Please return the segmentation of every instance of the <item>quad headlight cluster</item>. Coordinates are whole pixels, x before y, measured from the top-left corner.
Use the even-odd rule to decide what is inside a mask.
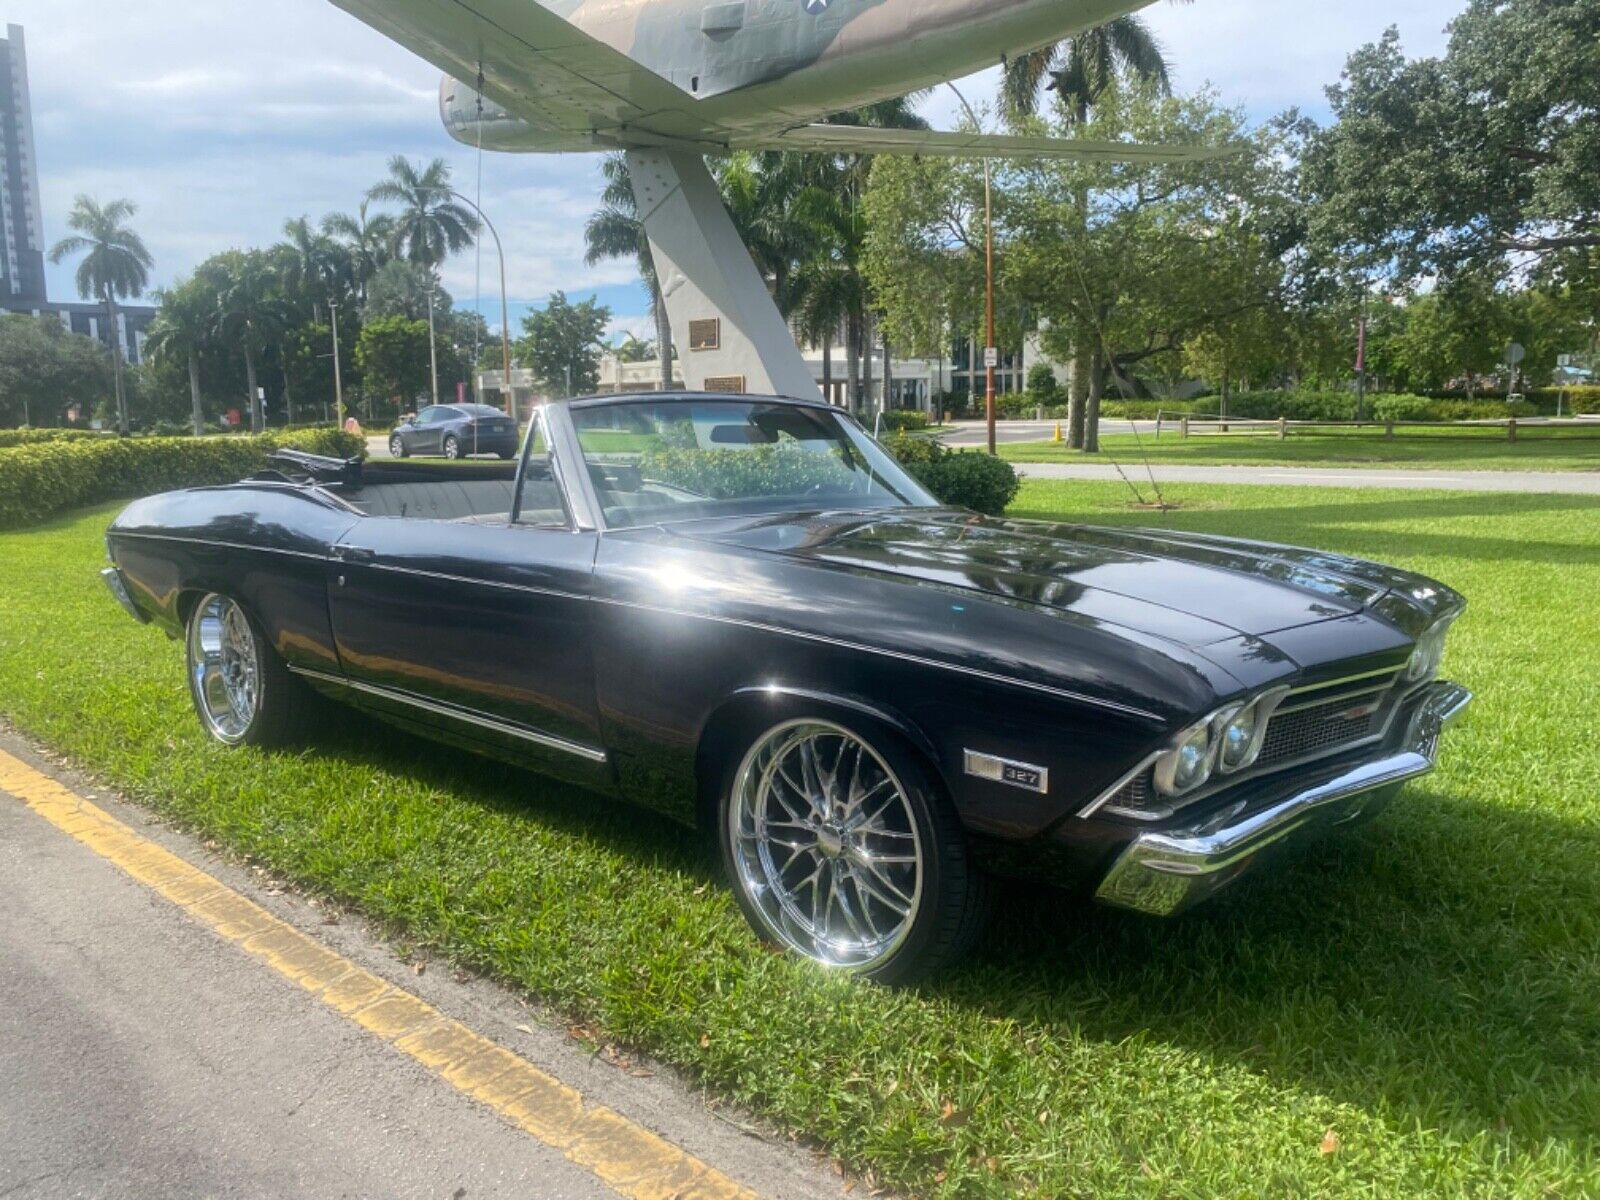
[[[1288,690],[1281,687],[1242,703],[1234,703],[1216,711],[1184,730],[1168,750],[1159,755],[1154,765],[1153,779],[1157,791],[1170,798],[1184,795],[1202,787],[1217,773],[1232,774],[1250,767],[1260,754],[1269,716]]]
[[[1443,655],[1446,637],[1452,620],[1447,618],[1435,623],[1419,637],[1405,670],[1405,678],[1408,683],[1430,678],[1437,673]]]

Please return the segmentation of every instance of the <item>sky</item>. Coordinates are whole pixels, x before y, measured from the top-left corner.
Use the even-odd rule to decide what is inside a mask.
[[[74,195],[131,198],[140,208],[134,222],[155,257],[154,285],[169,283],[218,250],[273,243],[291,217],[353,210],[392,154],[448,160],[461,191],[478,196],[479,157],[444,134],[437,116],[438,71],[324,0],[93,0],[68,6],[59,0],[0,0],[0,19],[25,27],[47,245],[62,236]],[[1323,88],[1336,79],[1348,53],[1396,23],[1408,54],[1438,54],[1461,0],[1351,0],[1332,6],[1287,4],[1281,0],[1164,0],[1143,12],[1173,62],[1180,91],[1212,84],[1222,99],[1260,120],[1293,105],[1320,119],[1327,111]],[[614,329],[647,330],[644,295],[626,261],[585,267],[581,231],[599,193],[598,155],[526,156],[485,154],[480,197],[505,242],[512,320],[559,288],[575,298],[595,294],[615,312]],[[445,264],[443,281],[461,306],[477,305],[498,326],[498,268],[489,242],[480,268],[471,250]],[[940,128],[955,124],[954,100],[946,91],[929,98],[924,113]],[[74,299],[70,263],[48,269],[51,298]],[[993,93],[994,71],[961,84],[974,103]]]

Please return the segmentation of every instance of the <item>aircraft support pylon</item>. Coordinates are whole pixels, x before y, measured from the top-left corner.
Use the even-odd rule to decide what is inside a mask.
[[[696,153],[648,148],[625,152],[639,215],[648,237],[686,387],[692,390],[740,391],[820,400],[820,392],[766,284],[736,230],[702,156]]]

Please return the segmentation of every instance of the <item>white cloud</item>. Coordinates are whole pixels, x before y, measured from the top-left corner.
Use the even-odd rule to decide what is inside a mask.
[[[64,6],[60,0],[11,0],[5,19],[26,27],[47,239],[60,237],[73,195],[127,196],[141,205],[137,222],[157,259],[156,284],[169,282],[212,252],[277,240],[286,217],[354,209],[366,187],[383,174],[388,155],[446,156],[464,193],[477,194],[475,152],[448,139],[438,122],[435,69],[323,0],[143,0],[137,5]],[[1292,103],[1320,112],[1323,87],[1335,79],[1347,53],[1396,21],[1411,53],[1436,52],[1444,42],[1440,31],[1462,0],[1353,0],[1340,6],[1283,5],[1280,0],[1159,5],[1144,13],[1165,43],[1185,89],[1210,79],[1226,98],[1261,118]],[[630,262],[583,265],[582,228],[600,188],[596,156],[486,156],[483,161],[483,202],[504,239],[510,292],[519,309],[559,288],[581,297],[599,288],[620,312],[640,308]],[[446,285],[467,304],[477,290],[475,258],[470,251],[446,265]],[[484,306],[497,320],[498,264],[486,243],[482,271]],[[942,88],[926,104],[931,119],[946,127],[955,120],[955,100]],[[962,84],[975,103],[992,93],[992,70]],[[71,265],[51,269],[52,296],[71,296]]]

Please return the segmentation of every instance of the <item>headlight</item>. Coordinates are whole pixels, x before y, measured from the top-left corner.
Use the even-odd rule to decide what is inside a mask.
[[[1169,796],[1179,795],[1201,786],[1209,779],[1213,765],[1212,720],[1209,718],[1188,731],[1176,746],[1161,756],[1156,763],[1154,779],[1157,789]]]
[[[1406,668],[1406,681],[1415,682],[1431,677],[1439,670],[1450,620],[1438,621],[1419,637]]]
[[[1218,753],[1218,763],[1223,772],[1233,772],[1248,766],[1258,752],[1258,734],[1261,730],[1260,707],[1258,703],[1251,703],[1227,720],[1222,728]]]

